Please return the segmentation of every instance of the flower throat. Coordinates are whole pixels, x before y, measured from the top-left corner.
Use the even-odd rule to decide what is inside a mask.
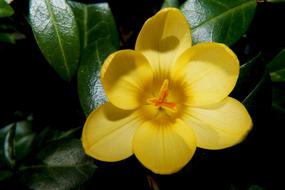
[[[166,109],[175,112],[177,111],[176,104],[177,103],[172,102],[168,102],[167,99],[169,92],[169,80],[167,79],[166,78],[163,82],[161,87],[159,93],[158,97],[155,97],[147,99],[147,103],[151,104],[161,109],[165,108]]]

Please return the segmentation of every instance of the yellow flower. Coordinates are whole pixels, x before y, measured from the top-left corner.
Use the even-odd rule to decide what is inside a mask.
[[[238,101],[228,96],[235,86],[239,73],[239,62],[236,56],[226,45],[209,42],[191,46],[191,33],[186,19],[178,9],[168,8],[162,10],[146,21],[139,34],[136,43],[135,50],[121,50],[110,55],[105,61],[101,70],[101,80],[109,102],[94,110],[88,117],[83,129],[82,140],[84,149],[87,154],[99,160],[112,162],[122,160],[134,154],[143,165],[155,173],[164,174],[170,174],[178,171],[190,161],[197,147],[208,149],[223,149],[241,142],[252,127],[252,121],[245,107]]]

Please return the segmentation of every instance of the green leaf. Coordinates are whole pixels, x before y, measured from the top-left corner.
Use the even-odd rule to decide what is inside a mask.
[[[41,152],[40,152],[38,156],[42,161],[40,165],[24,166],[19,169],[22,173],[22,182],[32,189],[55,189],[59,190],[74,189],[82,189],[83,185],[87,181],[92,177],[96,167],[93,163],[93,159],[89,158],[84,154],[80,140],[76,139],[70,139],[52,143]]]
[[[0,18],[3,17],[8,17],[12,15],[13,15],[14,11],[11,6],[4,1],[5,0],[0,0]]]
[[[30,3],[29,15],[31,27],[32,27],[36,40],[43,54],[49,63],[64,80],[70,81],[76,73],[78,67],[80,50],[78,29],[76,23],[73,12],[65,0],[31,0]]]
[[[180,3],[179,4],[179,0],[164,0],[164,2],[162,6],[162,8],[173,7],[178,8]]]
[[[85,114],[88,115],[92,110],[100,105],[106,101],[106,97],[101,83],[99,77],[99,72],[101,65],[104,61],[107,56],[119,48],[119,43],[118,34],[112,13],[107,3],[92,4],[88,5],[80,3],[70,2],[70,4],[74,12],[79,28],[80,35],[82,44],[81,45],[83,50],[81,54],[80,66],[78,72],[78,92],[81,104]]]
[[[270,74],[272,81],[277,82],[285,82],[285,48],[283,49],[282,49],[274,59],[268,64],[268,69],[269,67]]]
[[[1,145],[0,152],[0,168],[7,168],[11,169],[14,168],[15,164],[14,144],[15,130],[15,124],[11,124],[5,127],[0,130],[0,147]]]
[[[224,43],[228,45],[232,45],[245,33],[247,29],[250,24],[255,12],[256,6],[256,0],[236,0],[232,1],[228,0],[187,0],[180,8],[186,17],[191,27],[192,33],[193,42],[194,44],[202,42],[212,41]]]

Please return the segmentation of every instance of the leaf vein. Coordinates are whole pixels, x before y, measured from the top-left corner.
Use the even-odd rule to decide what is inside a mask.
[[[58,27],[56,23],[56,19],[52,11],[51,5],[48,0],[44,0],[51,17],[51,20],[53,24],[56,34],[56,37],[59,44],[60,50],[62,54],[64,65],[66,69],[68,77],[70,78],[71,76],[71,74],[67,64],[67,60],[64,49],[63,48],[62,40],[61,40],[59,31]]]

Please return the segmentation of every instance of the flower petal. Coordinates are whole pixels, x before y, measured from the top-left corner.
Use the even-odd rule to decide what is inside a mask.
[[[101,79],[104,89],[109,100],[112,104],[119,108],[128,110],[130,109],[134,109],[141,105],[145,103],[146,98],[150,96],[151,90],[151,85],[153,81],[153,72],[151,67],[147,60],[141,53],[130,50],[122,50],[114,53],[109,56],[105,61],[101,69]]]
[[[176,59],[186,50],[191,47],[191,35],[189,26],[184,16],[178,9],[172,8],[165,8],[146,21],[141,30],[138,36],[136,43],[135,50],[143,53],[150,63],[153,68],[155,72],[155,77],[161,77],[159,80],[166,78],[170,68],[172,64],[174,64]]]
[[[90,114],[83,128],[82,141],[85,152],[89,155],[99,160],[106,161],[117,161],[125,159],[133,154],[132,145],[133,137],[138,126],[142,123],[139,118],[135,111],[128,111],[119,109],[115,107],[110,103],[106,103]]]
[[[239,72],[239,62],[236,56],[226,45],[212,42],[202,43],[194,46],[187,50],[177,61],[174,68],[171,76],[174,83],[180,87],[187,98],[186,104],[192,106],[201,106],[213,104],[218,102],[227,97],[234,87],[238,78]]]
[[[216,105],[214,105],[202,108],[188,108],[187,113],[183,117],[183,121],[193,128],[197,139],[197,146],[201,148],[210,149],[221,149],[229,147],[239,143],[243,140],[248,133],[252,127],[252,121],[247,111],[243,105],[238,101],[230,97],[228,97]]]
[[[191,128],[185,125],[183,121],[179,120],[171,121],[167,119],[160,120],[154,119],[152,121],[146,122],[141,126],[138,129],[135,135],[133,145],[135,155],[144,166],[151,170],[155,173],[162,174],[170,174],[178,171],[189,162],[193,155],[195,151],[196,147],[196,143],[194,134]]]

